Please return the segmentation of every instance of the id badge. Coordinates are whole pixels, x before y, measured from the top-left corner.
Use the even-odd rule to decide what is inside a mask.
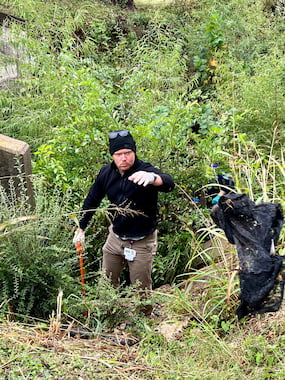
[[[134,261],[134,259],[136,256],[136,250],[129,248],[125,247],[127,248],[124,248],[124,255],[126,260],[129,261]]]

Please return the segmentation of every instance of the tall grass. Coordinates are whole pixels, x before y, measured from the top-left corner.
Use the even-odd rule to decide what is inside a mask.
[[[225,321],[229,322],[235,320],[235,310],[239,302],[238,299],[239,287],[237,274],[239,265],[235,246],[228,243],[223,231],[213,225],[209,227],[208,218],[204,223],[205,227],[200,229],[201,236],[211,236],[210,245],[193,237],[196,247],[190,260],[186,265],[184,269],[193,269],[179,276],[183,281],[180,285],[178,305],[186,310],[195,317],[221,327]],[[236,182],[236,193],[244,192],[257,204],[264,202],[279,203],[284,208],[284,153],[282,147],[276,156],[272,149],[270,154],[266,155],[263,150],[252,143],[247,141],[241,136],[235,140],[235,153],[231,162],[231,169]],[[277,254],[284,255],[284,227],[281,232],[277,249]],[[198,270],[193,268],[193,263],[197,262],[197,259],[203,262],[205,267]]]
[[[76,267],[77,261],[76,255],[72,252],[72,248],[70,240],[73,229],[72,224],[66,215],[68,198],[58,194],[47,194],[43,188],[36,188],[36,206],[33,210],[25,201],[21,202],[21,197],[16,196],[8,198],[6,192],[2,187],[0,191],[1,215],[0,247],[1,253],[0,280],[0,301],[3,313],[4,309],[12,318],[18,315],[21,319],[29,315],[36,317],[47,317],[55,307],[58,289],[62,288],[66,294],[76,287],[77,278],[73,276],[73,271]],[[10,191],[13,195],[13,187]]]

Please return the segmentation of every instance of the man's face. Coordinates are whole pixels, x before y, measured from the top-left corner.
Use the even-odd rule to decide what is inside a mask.
[[[123,149],[116,151],[112,156],[112,157],[120,173],[122,174],[128,170],[133,166],[135,159],[135,154],[132,150],[128,149]]]

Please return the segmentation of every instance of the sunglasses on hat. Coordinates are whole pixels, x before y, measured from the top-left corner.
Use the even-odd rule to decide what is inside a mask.
[[[109,139],[114,139],[118,137],[118,136],[125,137],[128,135],[129,135],[129,131],[125,130],[119,130],[121,131],[117,131],[109,133]]]

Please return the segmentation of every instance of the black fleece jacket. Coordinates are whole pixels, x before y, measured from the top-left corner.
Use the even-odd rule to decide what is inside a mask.
[[[157,226],[157,208],[158,192],[170,192],[174,187],[174,183],[171,176],[160,171],[149,163],[141,161],[136,157],[134,164],[128,171],[121,175],[113,162],[102,167],[83,204],[82,211],[83,215],[80,220],[80,227],[84,230],[106,194],[111,203],[110,210],[114,233],[123,238],[130,237],[139,237],[147,235],[153,232]],[[136,171],[142,171],[153,172],[159,175],[164,183],[160,186],[147,185],[146,187],[134,183],[127,178]],[[112,209],[112,204],[125,209],[124,212]],[[137,214],[131,213],[131,209],[139,212]]]

